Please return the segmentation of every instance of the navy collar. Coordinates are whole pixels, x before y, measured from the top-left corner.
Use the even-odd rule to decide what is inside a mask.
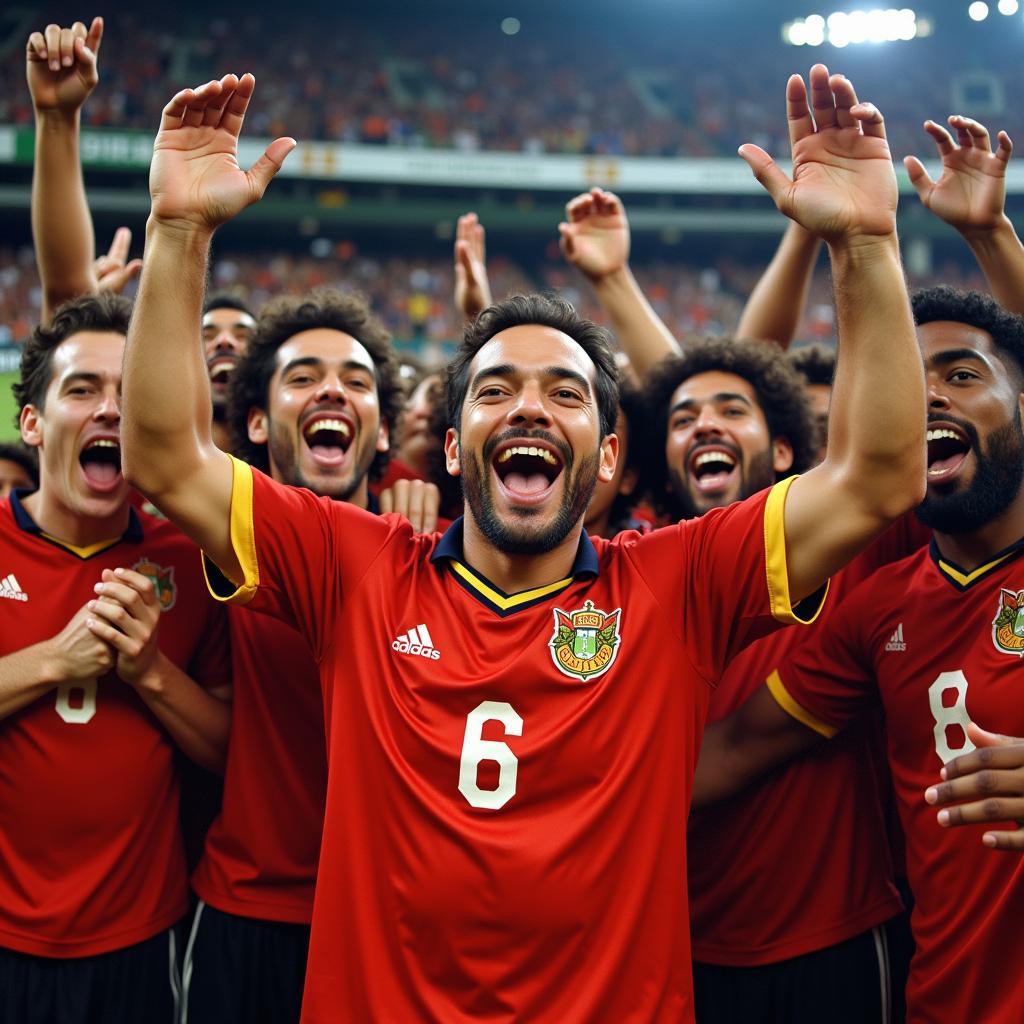
[[[67,543],[44,532],[23,506],[22,499],[32,493],[32,489],[15,489],[11,494],[9,500],[11,508],[17,527],[24,532],[33,534],[81,558],[87,558],[105,551],[119,543],[141,543],[143,539],[143,529],[141,520],[133,506],[129,503],[129,519],[127,528],[120,538],[109,543],[82,548]]]

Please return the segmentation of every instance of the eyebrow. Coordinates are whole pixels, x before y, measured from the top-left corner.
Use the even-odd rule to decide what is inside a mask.
[[[938,352],[928,358],[925,365],[943,367],[955,362],[967,360],[980,363],[991,371],[993,369],[988,359],[980,352],[971,348],[960,348]]]
[[[103,376],[97,373],[84,371],[79,371],[70,374],[61,380],[60,387],[62,390],[74,383],[81,382],[99,385],[103,383]]]
[[[583,389],[589,398],[591,392],[590,383],[586,377],[577,371],[561,366],[548,366],[541,371],[545,376],[561,380],[571,380]],[[500,364],[495,366],[482,369],[473,377],[470,387],[471,392],[476,390],[482,380],[493,377],[510,378],[517,376],[520,372],[519,368],[512,364]]]
[[[711,396],[706,401],[718,404],[734,401],[738,401],[752,408],[753,404],[747,396],[740,393],[726,392],[720,392]],[[669,409],[669,417],[678,411],[694,409],[705,403],[693,398],[684,398]]]
[[[325,366],[325,361],[318,357],[308,356],[306,357],[298,357],[289,361],[281,370],[282,377],[295,368],[302,367],[321,368]],[[342,365],[342,369],[348,371],[361,371],[373,378],[374,370],[358,360],[351,359],[345,361]]]

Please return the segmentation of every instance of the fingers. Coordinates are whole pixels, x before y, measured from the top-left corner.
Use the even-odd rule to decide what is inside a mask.
[[[47,52],[45,39],[42,32],[36,31],[30,35],[27,45],[26,52],[27,60],[34,62],[45,62],[47,59]]]
[[[436,530],[440,503],[440,491],[436,485],[422,480],[401,479],[396,481],[392,487],[381,492],[378,499],[382,513],[395,513],[405,516],[410,522],[415,533],[431,533]]]
[[[143,259],[135,258],[123,267],[112,267],[104,271],[98,271],[98,284],[100,290],[121,294],[130,281],[138,277],[143,266]]]
[[[275,175],[280,171],[285,159],[296,146],[296,140],[288,137],[283,137],[276,140],[269,145],[263,155],[257,160],[248,173],[250,178],[255,181],[259,189],[260,198],[269,185]]]
[[[852,83],[842,75],[836,74],[829,77],[828,84],[832,91],[834,99],[837,125],[841,128],[852,128],[858,126],[858,120],[850,113],[853,107],[858,105],[858,100]]]
[[[1012,768],[981,770],[928,788],[925,793],[925,799],[929,804],[938,805],[950,804],[981,796],[1005,795],[1024,799],[1024,779],[1018,770]]]
[[[130,247],[132,236],[131,230],[123,225],[116,230],[109,250],[106,257],[117,265],[125,265]]]
[[[1013,151],[1013,146],[1012,141],[1007,132],[1001,130],[997,135],[998,145],[995,155],[1004,165],[1008,163]]]
[[[93,617],[87,620],[86,626],[94,636],[110,645],[114,650],[131,658],[137,658],[146,646],[149,636],[144,637],[129,635],[119,623],[115,625],[105,617],[101,617],[105,613],[97,609]],[[98,606],[103,606],[106,602],[97,602]],[[116,609],[118,605],[110,607]]]
[[[1017,822],[1024,818],[1024,797],[1005,797],[999,796],[947,808],[939,811],[937,816],[939,824],[944,827],[955,827],[974,824],[994,822]]]
[[[205,108],[221,90],[220,81],[213,80],[195,89],[187,88],[178,92],[163,109],[160,127],[161,131],[176,129],[189,124],[186,120],[190,114],[192,123],[201,123]],[[198,122],[195,116],[195,111],[199,112]]]
[[[959,145],[963,148],[978,148],[985,152],[991,152],[990,138],[987,128],[978,121],[959,115],[950,115],[948,119],[949,124],[956,132]]]
[[[909,180],[916,190],[919,196],[923,200],[928,196],[935,183],[930,177],[921,161],[916,156],[906,156],[903,161]]]
[[[230,101],[239,81],[238,77],[233,74],[229,74],[220,79],[221,91],[219,96],[213,98],[205,110],[202,123],[207,126],[218,127],[221,123],[226,106]]]
[[[956,151],[956,147],[951,136],[945,127],[929,119],[924,122],[924,129],[932,138],[941,157],[945,156]]]
[[[785,212],[783,208],[786,194],[792,185],[792,181],[778,166],[764,150],[752,144],[745,144],[739,148],[738,152],[751,169],[755,177],[772,197],[778,207]]]
[[[565,222],[561,222],[558,226],[559,236],[560,234],[559,244],[565,258],[571,262],[575,257],[575,241],[571,226]]]
[[[995,733],[984,729],[975,722],[969,721],[966,730],[968,737],[978,748],[1000,746],[1012,746],[1024,743],[1024,739]]]
[[[836,100],[827,68],[821,64],[816,64],[811,69],[809,75],[811,104],[814,120],[818,130],[837,127],[838,121]]]
[[[60,33],[60,65],[65,68],[73,66],[75,55],[75,38],[85,38],[85,26],[78,21],[71,28],[61,28]]]
[[[994,849],[1009,851],[1024,851],[1024,828],[1014,830],[1005,830],[984,833],[982,840],[985,845]]]
[[[851,115],[859,122],[864,135],[884,140],[886,136],[883,114],[871,103],[863,102],[855,105],[850,111]]]
[[[104,22],[102,17],[97,16],[93,20],[88,31],[85,41],[85,45],[92,53],[95,58],[98,58],[100,47],[102,40],[104,28]]]
[[[960,755],[945,764],[940,773],[942,780],[950,781],[987,769],[1024,768],[1024,740],[991,734],[969,722],[968,734],[977,745],[977,749],[967,754]]]
[[[51,71],[58,71],[61,66],[61,55],[60,51],[61,33],[60,25],[51,24],[46,27],[44,33],[46,54]]]
[[[236,137],[240,134],[245,114],[255,86],[255,77],[250,73],[245,73],[239,80],[227,102],[221,122],[221,126],[232,132]]]
[[[786,94],[787,118],[791,146],[815,132],[814,122],[811,116],[805,83],[800,75],[791,75],[787,83]]]

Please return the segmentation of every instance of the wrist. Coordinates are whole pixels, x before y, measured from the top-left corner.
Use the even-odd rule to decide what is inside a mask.
[[[858,235],[827,241],[831,263],[853,269],[870,266],[878,262],[889,262],[895,257],[899,262],[899,243],[895,230],[885,235]]]
[[[146,230],[146,250],[152,245],[166,247],[180,250],[182,255],[187,257],[208,252],[214,232],[208,225],[179,218],[162,219],[151,213],[147,221]]]
[[[69,667],[61,654],[61,650],[55,639],[38,643],[35,649],[38,660],[38,675],[41,685],[47,688],[59,685],[69,678]]]
[[[37,130],[42,131],[53,131],[64,132],[70,129],[78,130],[80,124],[81,106],[71,108],[53,107],[34,107],[34,113]]]
[[[595,290],[599,293],[619,290],[635,286],[635,281],[627,261],[613,269],[598,275],[586,274]]]
[[[121,678],[144,696],[158,697],[166,691],[166,676],[163,670],[164,666],[164,655],[157,650],[146,667],[141,670],[137,675],[133,673],[131,678]]]
[[[988,249],[999,245],[1007,241],[1016,240],[1016,232],[1009,218],[1003,212],[994,223],[983,226],[966,226],[958,228],[959,232],[972,249]]]

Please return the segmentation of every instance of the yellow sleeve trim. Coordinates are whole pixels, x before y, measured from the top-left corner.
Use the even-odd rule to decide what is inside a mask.
[[[767,677],[766,684],[770,692],[776,701],[785,712],[805,726],[828,739],[833,738],[839,730],[822,721],[808,711],[793,698],[786,688],[776,669]]]
[[[790,597],[787,565],[784,508],[789,489],[798,476],[792,476],[772,487],[767,500],[764,513],[764,542],[767,586],[769,594],[771,615],[778,621],[787,624],[810,624],[817,618],[823,606],[828,589],[827,583],[819,591],[800,602],[795,608]]]
[[[251,466],[230,455],[233,474],[230,525],[230,535],[232,547],[242,571],[242,584],[237,586],[224,575],[215,564],[204,556],[203,561],[204,573],[209,591],[215,600],[236,604],[245,604],[252,600],[259,585],[259,571],[256,552],[253,513],[253,479]]]

